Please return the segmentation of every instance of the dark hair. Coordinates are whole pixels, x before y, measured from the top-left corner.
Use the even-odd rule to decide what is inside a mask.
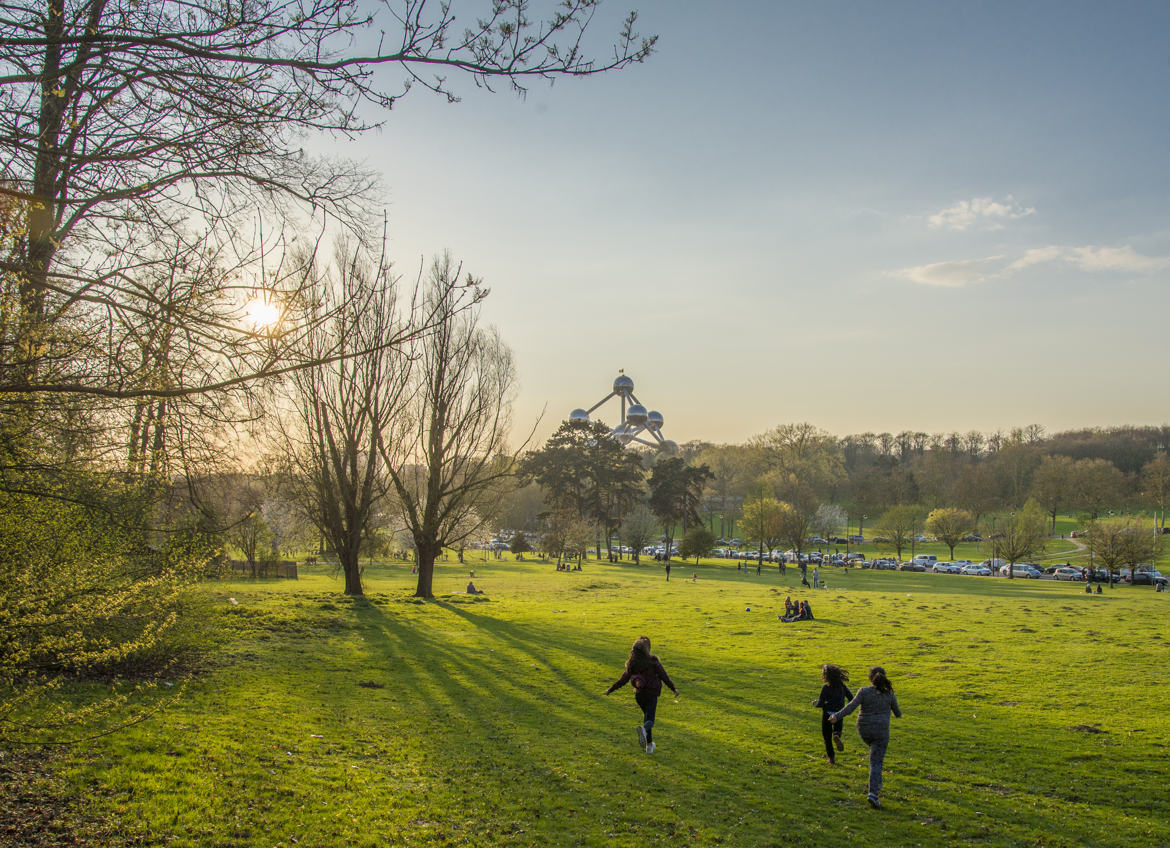
[[[652,670],[655,658],[651,651],[650,638],[641,635],[633,644],[626,665],[626,671],[633,674]]]
[[[826,684],[832,687],[841,685],[849,680],[849,675],[846,670],[834,664],[822,664],[822,677]]]
[[[886,674],[885,670],[881,667],[874,667],[870,669],[868,676],[869,680],[879,692],[886,694],[890,694],[894,691],[892,685]]]

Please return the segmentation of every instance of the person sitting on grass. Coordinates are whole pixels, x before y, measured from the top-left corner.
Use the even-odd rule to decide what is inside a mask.
[[[800,601],[800,615],[798,620],[814,620],[810,605],[808,601]]]
[[[484,593],[483,590],[479,590],[475,587],[473,582],[469,581],[466,588],[466,593],[475,595]]]
[[[790,596],[786,596],[785,601],[785,616],[789,616],[793,614],[794,608],[795,608]]]

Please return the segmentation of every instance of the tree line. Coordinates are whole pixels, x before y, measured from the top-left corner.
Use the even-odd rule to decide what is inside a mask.
[[[885,539],[898,558],[914,536],[927,530],[952,547],[983,524],[994,525],[1006,514],[1010,518],[1043,515],[1050,534],[1061,512],[1076,512],[1090,522],[1108,513],[1153,509],[1162,528],[1170,489],[1170,427],[1092,429],[1046,435],[1038,425],[995,434],[868,433],[837,437],[808,424],[779,425],[740,444],[686,443],[675,459],[700,470],[704,481],[689,518],[691,525],[704,524],[713,538],[741,538],[758,545],[761,560],[779,546],[802,551],[810,536],[835,537],[854,527]],[[604,538],[619,535],[630,517],[633,525],[623,538],[642,539],[638,510],[653,500],[636,485],[638,475],[630,471],[606,493],[593,491],[608,484],[604,474],[589,478],[559,458],[560,445],[574,432],[567,421],[542,450],[526,459],[530,483],[515,492],[500,519],[505,525],[532,530],[570,506],[579,519],[588,518],[604,529]],[[625,467],[657,468],[664,461],[651,454],[632,452],[641,462],[627,458]],[[600,440],[606,428],[597,424],[587,440]],[[660,515],[659,532],[670,534],[665,515]],[[988,535],[999,535],[1002,528],[993,526]]]

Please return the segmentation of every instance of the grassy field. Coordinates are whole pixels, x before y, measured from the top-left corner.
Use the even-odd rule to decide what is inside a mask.
[[[822,845],[1157,846],[1170,844],[1170,761],[1160,677],[1170,658],[1166,635],[1170,595],[1126,587],[1087,597],[1079,585],[911,573],[823,570],[829,589],[797,592],[798,571],[745,576],[730,566],[676,564],[669,584],[658,566],[588,562],[582,572],[558,573],[548,563],[441,564],[433,603],[414,600],[408,565],[370,568],[366,600],[347,600],[325,566],[296,582],[217,582],[204,587],[226,637],[209,668],[187,681],[178,700],[150,719],[63,754],[55,766],[96,844],[219,846],[659,845],[804,846]],[[846,666],[858,686],[873,663],[887,667],[905,713],[892,727],[883,811],[865,805],[866,755],[849,719],[839,766],[826,764],[819,732],[819,665],[828,660]],[[618,675],[631,641],[647,633],[682,693],[659,702],[655,755],[645,755],[634,740],[639,714],[628,686],[607,698],[602,692]],[[777,616],[786,594],[811,600],[817,621],[784,625]],[[462,595],[469,567],[486,596]]]

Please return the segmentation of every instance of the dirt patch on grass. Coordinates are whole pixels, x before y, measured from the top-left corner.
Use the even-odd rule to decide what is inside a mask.
[[[125,844],[110,823],[88,816],[80,798],[75,795],[69,785],[54,772],[53,754],[27,751],[6,751],[0,748],[0,848],[54,848],[95,845],[116,846]]]
[[[1093,734],[1107,733],[1108,731],[1101,729],[1099,725],[1095,724],[1093,725],[1077,725],[1066,728],[1066,730],[1073,732],[1079,732]]]

